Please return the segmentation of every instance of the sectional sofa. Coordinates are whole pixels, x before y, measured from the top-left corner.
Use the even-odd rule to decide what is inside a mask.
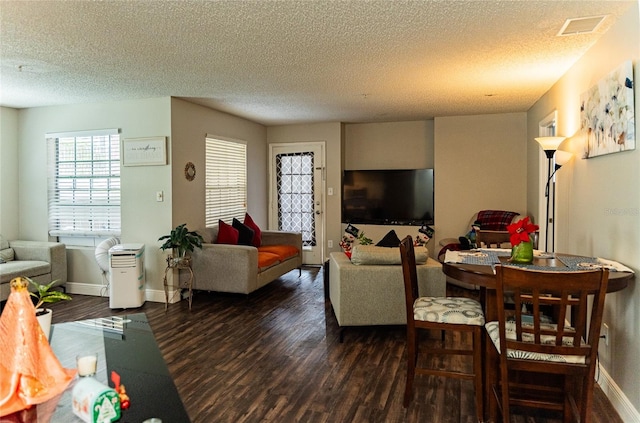
[[[19,240],[7,241],[0,236],[0,301],[6,300],[10,292],[10,281],[17,276],[27,277],[39,283],[48,283],[57,279],[57,285],[64,285],[67,281],[67,267],[66,248],[65,244],[54,242],[28,241]]]

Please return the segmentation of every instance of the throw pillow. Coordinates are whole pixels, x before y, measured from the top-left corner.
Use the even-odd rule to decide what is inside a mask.
[[[233,218],[232,223],[232,227],[239,231],[238,244],[239,245],[253,246],[254,231],[249,227],[245,225],[235,218]]]
[[[218,235],[216,242],[218,244],[229,244],[236,245],[238,242],[239,234],[238,230],[232,227],[231,225],[227,224],[221,220],[219,220],[218,225],[219,226]]]
[[[351,262],[355,265],[401,265],[401,259],[400,250],[398,246],[394,248],[374,246],[372,245],[355,245],[352,250]],[[428,258],[428,250],[425,248],[415,248],[416,265],[421,265],[426,263]]]
[[[261,236],[262,232],[258,225],[256,224],[248,213],[246,213],[245,216],[244,221],[244,225],[245,225],[252,229],[254,232],[253,242],[252,243],[256,248],[261,246],[261,242],[262,240]]]
[[[376,245],[376,246],[383,247],[399,247],[401,241],[398,237],[395,231],[396,230],[390,230]]]
[[[0,251],[0,259],[2,259],[2,262],[14,261],[14,252],[13,248],[6,248],[1,250]]]

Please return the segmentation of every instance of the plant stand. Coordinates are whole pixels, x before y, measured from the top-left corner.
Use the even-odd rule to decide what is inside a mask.
[[[193,292],[192,292],[194,276],[191,265],[191,256],[179,257],[175,257],[172,255],[167,255],[167,266],[165,270],[163,283],[165,295],[165,312],[168,308],[169,300],[169,290],[172,288],[183,290],[184,289],[188,290],[188,294],[189,310],[191,310]],[[169,284],[167,281],[167,275],[170,270],[178,270],[178,280],[177,284]],[[189,278],[185,283],[180,283],[179,274],[180,270],[187,270],[189,273]]]

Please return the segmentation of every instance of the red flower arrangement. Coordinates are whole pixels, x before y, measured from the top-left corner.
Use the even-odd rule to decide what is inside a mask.
[[[510,234],[510,241],[512,246],[514,247],[522,242],[531,242],[530,234],[538,230],[539,226],[529,222],[529,218],[528,216],[514,223],[507,226],[507,229]]]

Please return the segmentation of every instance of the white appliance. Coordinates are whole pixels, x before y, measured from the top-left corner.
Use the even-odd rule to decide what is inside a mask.
[[[110,269],[109,278],[109,291],[110,297],[109,306],[111,309],[118,308],[136,308],[142,306],[145,301],[145,291],[144,244],[119,244],[114,246],[109,249],[109,265]]]

